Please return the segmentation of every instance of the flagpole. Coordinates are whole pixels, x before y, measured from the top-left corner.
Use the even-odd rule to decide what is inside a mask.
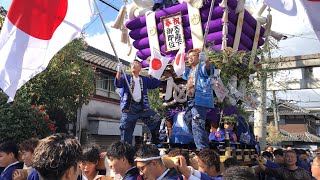
[[[214,5],[215,0],[212,0],[211,2],[209,14],[206,27],[205,30],[205,32],[203,40],[202,52],[204,51],[205,47],[206,38],[208,34],[209,30],[209,25],[211,18]],[[198,69],[198,71],[196,71],[196,75],[195,84],[195,91],[196,89],[198,80],[200,72],[200,65],[202,61],[201,59],[200,62],[198,64],[196,69]]]
[[[106,26],[103,19],[97,4],[96,1],[97,0],[94,0],[94,3],[98,12],[98,14],[100,18],[106,33],[110,42],[112,48],[114,52],[116,58],[118,62],[118,63],[122,63],[121,62],[118,56],[113,43],[109,34]],[[130,88],[128,80],[125,73],[124,69],[122,67],[121,71],[123,75],[124,73],[124,78],[129,90],[131,96],[133,97],[132,92]]]

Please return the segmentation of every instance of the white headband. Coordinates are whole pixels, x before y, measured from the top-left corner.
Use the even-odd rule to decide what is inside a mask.
[[[137,158],[133,161],[142,162],[149,161],[159,159],[161,159],[162,156],[156,156],[156,157],[142,158]]]

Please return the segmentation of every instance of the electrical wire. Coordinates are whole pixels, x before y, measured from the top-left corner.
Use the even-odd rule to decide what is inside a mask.
[[[119,12],[119,8],[118,8],[113,5],[112,4],[113,0],[111,3],[107,3],[107,2],[103,0],[98,0],[101,2],[107,5],[107,7],[106,7],[101,11],[101,15],[103,14],[106,9],[107,11],[108,6],[115,10]],[[99,17],[100,16],[96,16],[94,20],[87,25],[81,32],[82,33],[94,23]]]
[[[83,29],[81,32],[82,33],[94,23],[99,17],[100,16],[96,16],[94,20],[92,21],[84,28]],[[106,7],[102,10],[101,14],[103,14],[103,12],[108,8]]]
[[[305,35],[309,35],[307,34],[296,35],[292,34],[282,33],[282,34],[287,36],[289,38],[300,38],[314,40],[318,40],[316,41],[320,40],[316,38],[312,38],[304,36]]]

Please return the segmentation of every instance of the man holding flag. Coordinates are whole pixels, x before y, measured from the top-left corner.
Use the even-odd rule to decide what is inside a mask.
[[[209,148],[209,143],[208,134],[205,129],[206,118],[207,110],[214,107],[213,90],[210,84],[210,79],[209,77],[213,75],[214,68],[212,63],[208,62],[208,58],[205,52],[200,52],[196,49],[192,49],[187,52],[188,57],[188,61],[190,64],[191,68],[186,68],[182,78],[187,80],[187,92],[188,102],[185,114],[185,120],[190,130],[192,131],[194,140],[196,147],[200,150]],[[198,79],[196,77],[199,73]],[[197,79],[197,83],[195,83],[196,79]]]
[[[121,140],[132,144],[134,128],[138,119],[141,119],[148,127],[152,135],[152,143],[157,144],[159,140],[158,138],[159,134],[159,130],[161,121],[161,116],[151,109],[149,103],[147,93],[147,89],[154,89],[160,86],[162,82],[157,79],[141,76],[140,74],[142,67],[141,62],[135,59],[132,63],[131,66],[132,75],[126,74],[121,73],[123,68],[121,63],[118,65],[116,77],[114,81],[114,85],[118,88],[122,88],[120,104],[121,104],[122,116],[120,122]],[[128,84],[127,86],[125,78],[129,79],[128,80]]]

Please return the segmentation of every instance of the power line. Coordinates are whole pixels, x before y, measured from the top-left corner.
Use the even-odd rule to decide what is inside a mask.
[[[120,9],[110,3],[107,2],[103,0],[98,0],[101,2],[105,4],[110,7],[119,12],[120,10]]]
[[[317,40],[318,42],[318,39],[317,38],[313,38],[302,36],[307,34],[296,35],[283,33],[285,35],[289,37],[287,38],[301,38],[313,40]]]
[[[119,12],[119,8],[116,7],[110,3],[106,2],[103,0],[98,0],[101,2],[105,4],[115,10]],[[96,21],[99,17],[100,16],[96,16],[95,19],[82,30],[82,33]],[[106,6],[101,12],[102,15],[107,8]]]
[[[319,95],[313,88],[312,90],[313,92],[320,97],[320,93]]]

